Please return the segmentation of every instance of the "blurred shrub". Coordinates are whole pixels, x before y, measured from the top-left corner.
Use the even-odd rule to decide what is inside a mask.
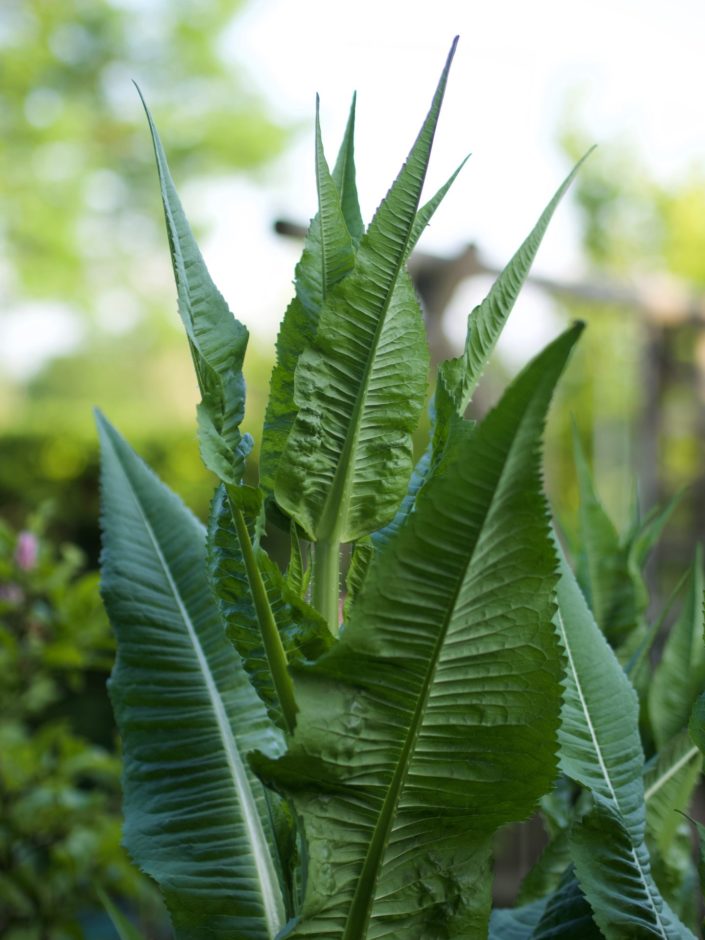
[[[84,557],[74,546],[53,547],[45,538],[46,517],[40,513],[20,535],[0,521],[0,935],[5,940],[62,940],[75,937],[112,935],[103,918],[101,933],[83,932],[80,920],[94,916],[100,907],[96,887],[129,903],[146,923],[160,922],[160,906],[154,889],[130,864],[120,844],[120,759],[86,735],[112,739],[105,682],[113,657],[113,644],[98,592],[98,574],[82,572]]]

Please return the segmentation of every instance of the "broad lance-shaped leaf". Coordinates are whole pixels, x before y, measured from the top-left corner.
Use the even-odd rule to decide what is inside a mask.
[[[704,619],[703,612],[703,597],[704,587],[702,549],[697,546],[684,601],[680,614],[670,629],[659,664],[655,670],[649,691],[649,713],[657,745],[662,746],[672,738],[687,722],[695,700],[705,687],[705,646],[703,642]]]
[[[242,547],[225,490],[222,486],[217,489],[213,502],[208,533],[208,558],[211,580],[228,636],[238,653],[254,687],[267,708],[270,717],[282,730],[290,730],[282,704],[277,672],[291,663],[317,659],[331,645],[331,635],[321,616],[290,589],[276,564],[260,549],[253,549],[251,543]],[[271,620],[279,638],[283,659],[273,659],[268,649],[269,622],[262,623],[263,617]],[[256,575],[264,589],[264,615],[256,603],[258,586],[251,583],[253,573],[248,570],[247,555],[257,567]]]
[[[454,47],[454,42],[428,115],[405,164],[359,244],[354,270],[333,288],[325,298],[314,343],[301,354],[296,369],[294,398],[298,410],[277,475],[275,492],[278,503],[302,527],[311,539],[335,543],[351,541],[373,532],[392,517],[403,496],[412,467],[411,435],[417,423],[425,396],[428,353],[421,314],[411,283],[402,270],[419,201]]]
[[[198,409],[199,443],[204,464],[223,481],[236,485],[241,484],[245,458],[253,446],[249,435],[241,435],[239,429],[244,413],[245,393],[242,366],[248,340],[248,332],[245,326],[235,319],[210,276],[192,233],[171,177],[165,154],[150,112],[142,98],[152,137],[159,177],[172,263],[177,290],[179,312],[187,334],[202,399]]]
[[[255,755],[252,761],[262,775],[291,797],[304,822],[310,866],[301,920],[290,936],[347,939],[484,935],[490,911],[490,860],[493,832],[506,822],[527,817],[555,777],[561,665],[559,648],[552,624],[555,565],[540,477],[540,439],[553,388],[581,329],[579,325],[566,332],[523,371],[480,427],[456,418],[444,462],[420,494],[416,510],[372,562],[338,643],[314,665],[293,669],[300,715],[287,755],[276,761]]]
[[[134,861],[161,886],[179,940],[272,940],[287,918],[272,825],[273,794],[268,794],[248,769],[245,755],[256,746],[276,755],[282,747],[281,736],[269,721],[224,633],[207,585],[204,528],[140,460],[105,419],[99,418],[102,452],[103,597],[118,640],[117,660],[109,686],[124,751],[124,841]]]
[[[611,926],[600,915],[606,891],[617,905],[629,911],[646,897],[649,902],[642,915],[650,924],[653,937],[679,938],[692,936],[685,926],[679,924],[661,897],[653,881],[645,840],[645,821],[642,748],[638,730],[638,702],[634,691],[593,617],[573,574],[561,554],[561,577],[557,592],[559,608],[556,617],[558,633],[566,655],[565,693],[559,735],[561,768],[566,775],[588,789],[596,802],[595,815],[585,820],[585,831],[576,828],[574,858],[578,880],[593,909],[595,917],[607,939],[628,937],[624,923]],[[605,839],[602,854],[580,850],[601,820],[605,825]],[[624,878],[613,880],[618,871],[626,874]]]
[[[499,276],[484,301],[468,315],[467,334],[463,354],[442,364],[439,370],[435,402],[437,431],[442,439],[450,414],[463,415],[470,402],[475,389],[529,272],[554,212],[588,154],[581,159],[556,192],[531,232]]]

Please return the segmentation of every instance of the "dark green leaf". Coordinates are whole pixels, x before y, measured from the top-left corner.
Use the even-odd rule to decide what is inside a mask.
[[[203,527],[148,469],[104,419],[100,418],[104,543],[101,590],[118,640],[118,655],[109,688],[124,750],[124,841],[134,861],[161,886],[179,940],[231,940],[235,937],[272,940],[286,918],[270,809],[273,798],[249,772],[244,755],[256,746],[276,755],[281,747],[281,736],[270,723],[224,633],[215,607],[209,600]]]
[[[565,872],[556,890],[548,899],[542,917],[531,936],[531,940],[602,940],[602,935],[593,919],[591,907],[585,898],[575,877],[574,868],[570,866]]]

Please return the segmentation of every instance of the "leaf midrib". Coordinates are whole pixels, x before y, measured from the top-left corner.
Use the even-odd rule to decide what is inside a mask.
[[[559,607],[557,611],[557,619],[567,657],[570,670],[572,674],[579,700],[597,759],[600,770],[604,778],[615,806],[623,819],[619,800],[617,798],[602,752],[577,672],[568,639],[562,615]],[[634,845],[633,835],[629,831],[630,852],[654,914],[656,926],[660,929],[663,940],[668,940],[668,936],[665,931],[660,912],[655,903],[649,883]]]
[[[398,804],[413,757],[415,744],[422,726],[423,718],[443,646],[457,606],[459,596],[475,557],[480,538],[503,482],[508,463],[513,455],[520,432],[527,418],[528,408],[526,408],[519,421],[503,460],[486,509],[477,528],[477,536],[466,563],[459,573],[455,589],[448,605],[446,615],[441,624],[427,673],[397,765],[372,837],[349,911],[343,940],[357,940],[364,937],[375,900],[374,891],[383,861],[383,854],[386,847]],[[361,885],[371,882],[367,896],[358,901]],[[359,934],[355,932],[356,918],[362,918]]]
[[[187,631],[202,675],[221,740],[237,798],[243,811],[242,818],[257,872],[268,933],[273,940],[284,921],[284,909],[278,894],[278,884],[272,860],[266,844],[266,840],[254,799],[246,780],[245,770],[224,706],[190,615],[158,542],[152,526],[131,483],[129,474],[119,454],[112,448],[129,483],[129,490],[151,542]]]

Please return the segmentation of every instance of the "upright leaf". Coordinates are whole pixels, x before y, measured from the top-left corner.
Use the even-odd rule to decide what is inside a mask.
[[[640,936],[641,918],[648,922],[653,937],[678,938],[693,936],[671,913],[653,881],[645,838],[643,755],[638,729],[638,702],[634,690],[594,620],[572,573],[562,558],[556,622],[567,660],[566,687],[559,732],[561,769],[592,793],[596,806],[580,825],[574,827],[571,842],[578,880],[593,909],[596,920],[607,939],[628,937],[623,923],[609,928],[609,916],[600,912],[621,906],[627,911],[641,911],[633,922],[634,936]],[[605,834],[602,853],[596,855],[594,843],[601,825]]]
[[[295,273],[296,294],[288,307],[281,325],[276,345],[277,357],[270,383],[270,393],[265,416],[260,462],[260,479],[267,496],[273,492],[275,478],[297,410],[294,393],[294,375],[300,355],[312,342],[315,336],[324,299],[328,291],[353,269],[355,246],[359,243],[362,227],[355,183],[354,152],[354,125],[355,103],[353,99],[350,115],[333,174],[329,172],[323,151],[317,105],[316,120],[315,153],[318,211],[312,220],[305,240],[303,253]]]
[[[358,245],[364,231],[364,227],[358,199],[354,151],[354,137],[356,106],[356,95],[353,96],[343,140],[332,172],[332,176],[340,197],[340,204],[347,228],[354,245]]]
[[[687,811],[702,768],[702,757],[684,728],[649,761],[644,770],[644,797],[646,804],[647,838],[649,843],[662,858],[667,859],[682,816],[678,814]]]
[[[536,225],[497,279],[485,300],[468,315],[467,333],[463,355],[445,362],[440,366],[436,393],[437,431],[443,436],[450,414],[463,415],[470,401],[481,376],[529,272],[552,217],[559,203],[575,177],[586,155],[575,167],[561,185],[542,214]]]
[[[210,277],[187,220],[172,180],[164,151],[151,115],[142,98],[152,137],[159,177],[172,263],[177,290],[179,310],[187,335],[202,399],[198,407],[199,443],[204,464],[223,481],[236,485],[241,484],[245,458],[251,447],[249,436],[241,436],[239,427],[243,417],[245,395],[242,365],[248,340],[248,332],[245,326],[235,319]]]
[[[705,646],[703,642],[704,621],[703,612],[703,595],[704,589],[702,549],[698,545],[689,578],[683,606],[679,615],[669,632],[659,664],[655,670],[649,691],[649,713],[657,745],[663,746],[686,725],[696,696],[705,689]]]
[[[548,532],[540,475],[540,437],[552,390],[581,328],[575,327],[559,338],[519,376],[481,427],[455,420],[445,462],[421,492],[414,512],[373,560],[338,643],[312,667],[294,669],[300,717],[288,753],[277,761],[257,759],[260,772],[291,796],[304,822],[311,859],[302,919],[291,936],[324,938],[482,936],[489,920],[491,836],[502,823],[526,817],[556,776],[556,734],[560,704],[560,655],[551,622],[555,561]]]
[[[99,419],[102,450],[103,534],[102,592],[118,641],[117,658],[109,688],[124,748],[124,841],[134,861],[161,886],[179,940],[211,940],[239,938],[273,940],[286,918],[268,794],[248,770],[244,755],[256,746],[277,754],[282,742],[251,688],[239,660],[225,638],[217,612],[209,600],[203,527],[148,469],[105,420]]]
[[[313,344],[299,356],[296,372],[294,398],[298,410],[276,478],[275,491],[278,504],[301,525],[311,539],[337,543],[355,540],[380,527],[393,516],[404,493],[412,467],[411,434],[416,425],[425,396],[428,354],[420,311],[409,279],[402,270],[419,201],[454,48],[454,42],[427,118],[406,162],[361,241],[352,273],[332,289],[325,299]]]

